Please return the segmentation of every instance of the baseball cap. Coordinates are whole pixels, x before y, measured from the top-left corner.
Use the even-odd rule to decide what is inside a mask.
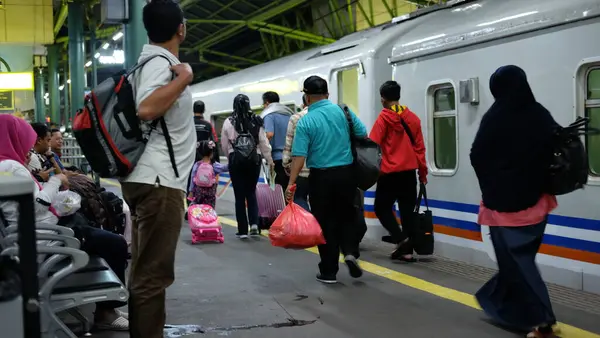
[[[310,76],[304,81],[302,93],[303,92],[308,95],[313,95],[328,94],[328,86],[326,80],[318,76]]]

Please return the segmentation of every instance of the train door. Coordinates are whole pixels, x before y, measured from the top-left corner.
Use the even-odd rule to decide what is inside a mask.
[[[333,94],[331,100],[339,104],[345,104],[358,116],[360,115],[359,104],[359,77],[364,74],[362,62],[358,61],[354,63],[332,70],[330,81],[330,95]]]

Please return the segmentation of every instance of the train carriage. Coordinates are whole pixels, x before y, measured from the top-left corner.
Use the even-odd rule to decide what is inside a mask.
[[[493,101],[488,85],[489,77],[498,66],[514,63],[525,69],[537,99],[549,109],[560,124],[567,125],[578,116],[590,116],[595,127],[600,127],[600,47],[593,39],[600,28],[600,2],[596,0],[481,0],[477,1],[454,1],[443,7],[430,9],[396,19],[392,23],[349,35],[330,45],[306,51],[192,86],[194,99],[205,100],[209,117],[219,126],[223,118],[231,112],[233,97],[239,93],[246,93],[254,104],[260,104],[263,91],[272,90],[279,92],[283,102],[296,108],[301,102],[302,80],[311,75],[319,75],[329,80],[331,101],[349,104],[369,129],[380,110],[378,89],[380,84],[392,77],[402,85],[402,102],[421,117],[426,141],[430,174],[429,193],[435,217],[437,254],[479,265],[495,267],[493,252],[486,227],[476,224],[480,193],[476,178],[469,161],[470,147],[482,116]],[[586,139],[590,160],[590,180],[585,189],[559,198],[559,207],[550,218],[538,262],[546,281],[600,294],[600,209],[596,209],[600,199],[600,136]],[[373,212],[374,190],[365,193],[365,215],[370,226],[369,235],[377,238],[385,232],[378,224]]]

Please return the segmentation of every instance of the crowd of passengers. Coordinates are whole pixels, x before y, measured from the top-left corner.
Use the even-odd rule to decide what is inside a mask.
[[[295,113],[280,103],[276,92],[263,94],[264,109],[260,117],[252,112],[249,98],[241,93],[234,98],[232,115],[225,121],[221,134],[222,153],[228,157],[234,152],[232,144],[240,133],[251,133],[262,157],[277,174],[277,183],[284,187],[286,201],[293,199],[314,215],[322,228],[326,243],[318,247],[320,258],[317,280],[328,284],[337,282],[340,251],[352,278],[361,277],[359,242],[364,234],[364,223],[353,166],[350,136],[372,138],[382,149],[381,174],[376,187],[375,213],[389,234],[381,240],[395,244],[391,259],[413,262],[414,210],[418,184],[427,184],[427,168],[421,121],[409,108],[401,104],[401,87],[397,82],[387,81],[380,86],[382,109],[370,132],[350,109],[348,117],[341,107],[330,101],[327,81],[319,76],[310,76],[303,83],[303,111]],[[158,54],[166,58],[153,58],[134,77],[138,117],[145,122],[164,117],[171,136],[175,163],[181,175],[174,174],[164,137],[157,133],[151,134],[143,155],[131,174],[121,180],[123,196],[130,208],[133,222],[132,256],[128,281],[130,317],[114,308],[123,304],[97,304],[96,320],[113,328],[129,327],[131,338],[162,338],[165,321],[165,291],[174,281],[175,254],[185,209],[184,199],[189,191],[189,175],[196,161],[214,162],[218,159],[217,136],[209,122],[203,120],[204,103],[193,104],[189,85],[194,77],[191,67],[179,61],[179,47],[186,35],[185,19],[178,4],[171,0],[152,0],[143,9],[143,19],[150,43],[144,46],[139,61]],[[556,322],[546,287],[535,264],[535,257],[540,246],[548,214],[557,206],[556,198],[543,194],[543,181],[539,174],[549,163],[549,139],[556,124],[548,111],[536,101],[523,70],[515,66],[503,66],[490,77],[490,89],[495,101],[483,118],[471,151],[471,161],[483,193],[478,223],[489,225],[500,271],[475,294],[484,311],[502,325],[529,332],[529,337],[553,337],[553,326]],[[31,179],[36,185],[36,222],[59,222],[47,206],[58,190],[68,188],[72,177],[82,176],[61,166],[59,152],[48,150],[53,135],[41,125],[31,125],[7,115],[0,115],[0,170]],[[259,234],[257,201],[255,191],[261,168],[258,161],[250,165],[229,167],[235,198],[238,239]],[[124,282],[126,244],[122,237],[94,228],[84,242],[83,249],[91,254],[103,257]],[[15,209],[4,202],[2,209],[11,223],[16,222]],[[393,208],[398,203],[402,227],[398,224]]]

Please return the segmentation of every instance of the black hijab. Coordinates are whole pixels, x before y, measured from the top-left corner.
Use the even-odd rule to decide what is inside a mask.
[[[489,208],[501,212],[514,212],[524,210],[535,205],[543,194],[552,153],[551,141],[554,129],[557,125],[549,111],[537,102],[529,84],[524,70],[514,65],[499,67],[490,78],[490,91],[496,100],[483,117],[472,147],[470,156],[472,165],[478,178],[484,205]]]
[[[251,109],[249,97],[243,94],[239,94],[234,98],[233,105],[233,111],[231,117],[233,125],[237,133],[250,132],[255,138],[258,134],[260,127],[262,127],[263,123],[261,118],[253,113]]]

